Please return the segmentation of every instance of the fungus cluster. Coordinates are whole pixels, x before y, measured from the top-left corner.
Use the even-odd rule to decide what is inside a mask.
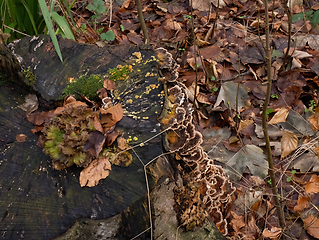
[[[201,146],[203,140],[201,132],[197,131],[193,122],[193,108],[191,103],[189,103],[186,91],[186,86],[177,80],[178,76],[177,68],[179,67],[168,52],[164,48],[157,49],[159,57],[160,64],[160,69],[164,77],[162,78],[167,86],[166,110],[163,112],[161,121],[167,131],[165,142],[166,150],[174,154],[177,160],[182,160],[185,166],[183,175],[184,185],[175,191],[175,199],[180,211],[180,220],[182,225],[189,229],[202,224],[208,214],[211,216],[217,227],[225,236],[227,233],[227,222],[224,215],[230,206],[231,197],[235,190],[230,181],[224,172],[221,166],[215,165],[213,160],[209,158]],[[191,170],[188,174],[187,169]]]

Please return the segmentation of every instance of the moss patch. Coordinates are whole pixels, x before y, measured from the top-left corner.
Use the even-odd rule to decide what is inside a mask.
[[[103,82],[104,82],[103,78],[99,75],[90,75],[89,77],[85,76],[81,76],[81,77],[75,80],[71,81],[69,85],[63,90],[62,97],[64,97],[68,95],[77,94],[75,93],[84,95],[90,99],[93,100],[98,99],[98,96],[96,92],[103,87]]]

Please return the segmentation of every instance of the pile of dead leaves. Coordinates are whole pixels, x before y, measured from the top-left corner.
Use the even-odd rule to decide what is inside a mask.
[[[121,104],[119,103],[113,105],[111,98],[107,96],[107,91],[112,91],[115,85],[110,83],[110,80],[105,80],[105,88],[100,89],[97,93],[101,99],[100,103],[93,102],[84,96],[82,96],[82,101],[78,101],[72,96],[68,96],[65,100],[62,106],[50,111],[42,111],[34,112],[37,108],[38,104],[36,96],[28,95],[26,99],[26,103],[19,107],[27,111],[27,119],[35,125],[32,133],[42,133],[39,138],[38,145],[44,148],[44,152],[52,158],[52,166],[58,170],[64,169],[74,164],[80,167],[84,167],[80,175],[80,185],[91,187],[97,185],[100,179],[104,179],[108,176],[111,169],[111,163],[122,166],[128,166],[132,161],[132,155],[126,152],[120,152],[128,147],[125,141],[115,129],[116,123],[122,119],[123,115],[123,110]],[[118,148],[107,148],[113,145],[116,139]]]

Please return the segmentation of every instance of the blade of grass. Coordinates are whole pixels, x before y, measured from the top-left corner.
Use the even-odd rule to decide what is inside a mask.
[[[76,27],[76,25],[72,16],[71,11],[70,12],[71,7],[68,3],[67,0],[63,0],[65,6],[67,10],[69,16],[71,20],[74,27]]]
[[[50,17],[50,14],[47,8],[47,6],[45,0],[38,0],[43,16],[51,38],[54,46],[59,57],[62,63],[63,61],[63,60],[60,48],[58,43],[57,38],[55,34],[52,21]]]
[[[66,38],[75,40],[73,33],[68,23],[65,18],[61,16],[55,12],[53,12],[52,11],[51,16],[55,21],[58,25],[64,34],[65,34]]]
[[[25,10],[26,10],[30,20],[33,27],[34,32],[36,33],[34,34],[38,34],[37,28],[32,14],[28,6],[24,0],[22,0],[22,3],[25,8]]]

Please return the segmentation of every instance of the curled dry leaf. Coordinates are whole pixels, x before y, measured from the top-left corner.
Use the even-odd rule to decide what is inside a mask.
[[[120,138],[117,138],[118,147],[120,150],[124,150],[128,148],[129,147],[126,140],[122,137],[118,137]]]
[[[239,132],[244,129],[244,128],[249,126],[253,124],[254,122],[255,121],[251,119],[247,119],[245,120],[241,120],[239,125],[238,132]]]
[[[104,126],[105,127],[110,127],[114,125],[123,118],[123,111],[122,107],[120,103],[119,103],[114,106],[111,107],[106,110],[102,110],[101,108],[100,118],[101,122]]]
[[[238,233],[240,229],[246,226],[244,219],[244,217],[242,216],[237,215],[235,212],[231,211],[231,214],[233,218],[232,219],[230,223],[230,224],[234,230],[236,234],[237,233]]]
[[[102,149],[106,138],[104,135],[97,131],[92,131],[94,132],[89,133],[89,139],[85,144],[83,148],[83,151],[86,152],[86,151],[90,153],[93,156],[97,158]]]
[[[285,108],[282,108],[278,111],[276,113],[269,122],[269,124],[275,124],[281,122],[285,122],[288,116],[289,112],[289,108],[283,107]]]
[[[294,206],[294,211],[298,212],[302,212],[302,211],[310,206],[309,197],[300,195],[299,194],[297,204],[298,205]]]
[[[113,91],[115,88],[115,82],[110,80],[111,79],[107,79],[105,80],[104,81],[103,86],[106,90]]]
[[[264,229],[263,234],[264,237],[272,239],[278,239],[279,235],[281,234],[282,230],[283,229],[279,228],[273,226],[270,230],[268,229]]]
[[[308,118],[308,120],[312,125],[312,127],[314,131],[318,131],[319,129],[319,112],[317,111],[316,110],[315,114],[314,114]]]
[[[16,138],[17,142],[25,142],[27,137],[25,134],[19,134],[15,136],[17,137]]]
[[[281,159],[285,158],[287,156],[293,151],[297,148],[298,143],[298,139],[293,133],[286,131],[285,130],[281,140]]]
[[[95,115],[94,118],[94,127],[95,129],[103,134],[104,134],[104,130],[100,122],[99,118]]]
[[[21,105],[17,106],[21,109],[26,112],[27,112],[27,114],[32,112],[38,109],[38,105],[39,105],[37,96],[34,94],[28,94],[25,98],[25,103]]]
[[[80,183],[81,187],[87,186],[90,187],[96,186],[98,184],[99,180],[104,179],[109,175],[109,170],[111,170],[111,165],[109,161],[106,157],[101,157],[101,158],[93,160],[89,165],[89,166],[82,170],[80,174]]]
[[[318,232],[319,226],[319,219],[311,214],[307,217],[308,218],[302,219],[304,223],[304,227],[308,233],[309,234],[314,237],[318,239],[319,237],[319,230]]]
[[[319,191],[319,177],[316,175],[312,175],[311,179],[309,181],[306,185],[305,187],[305,191],[308,193],[318,193]]]

